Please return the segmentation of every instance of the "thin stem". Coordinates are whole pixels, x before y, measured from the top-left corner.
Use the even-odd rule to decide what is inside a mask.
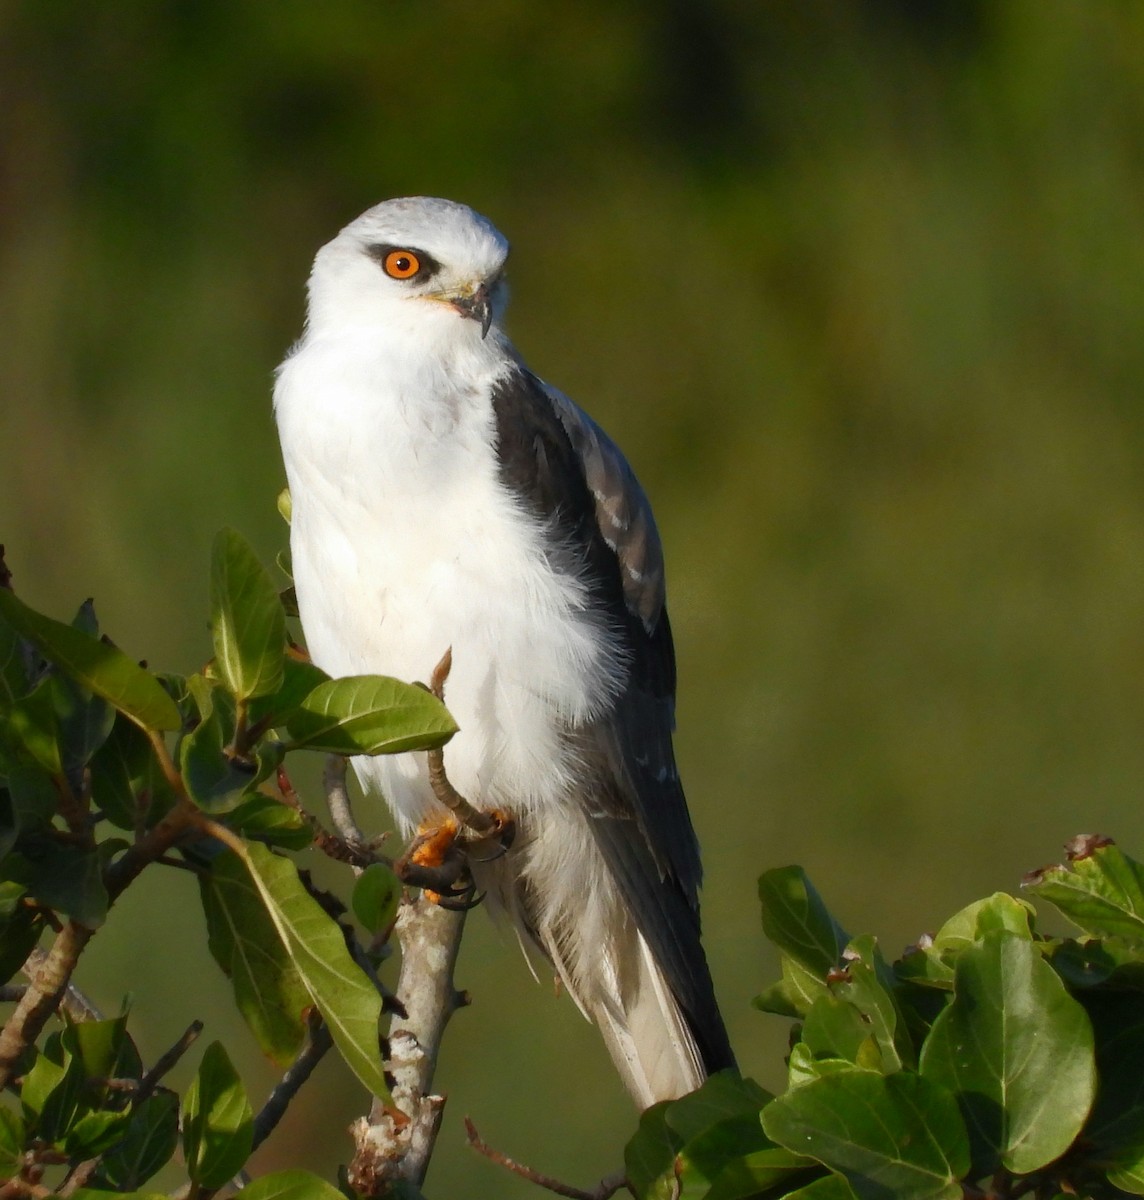
[[[186,797],[185,787],[180,773],[173,761],[162,734],[149,729],[146,733],[166,781],[176,796]]]
[[[517,1175],[555,1194],[574,1200],[608,1200],[623,1188],[631,1189],[624,1174],[618,1173],[603,1179],[595,1189],[588,1191],[569,1185],[537,1171],[488,1146],[480,1137],[471,1119],[466,1117],[464,1122],[469,1146],[485,1157]]]
[[[326,1025],[319,1018],[310,1022],[309,1040],[273,1090],[254,1121],[253,1149],[257,1149],[273,1131],[282,1118],[294,1097],[332,1045],[332,1037]]]
[[[284,803],[299,814],[311,832],[315,847],[331,858],[351,866],[358,872],[379,858],[361,844],[348,841],[326,830],[314,815],[303,806],[285,770],[280,767],[277,773],[278,787]]]
[[[137,1106],[152,1094],[160,1081],[178,1062],[202,1032],[203,1026],[202,1020],[195,1020],[187,1028],[175,1044],[161,1056],[139,1082],[133,1101]]]

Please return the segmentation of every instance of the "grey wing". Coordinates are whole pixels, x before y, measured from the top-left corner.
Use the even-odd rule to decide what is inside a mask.
[[[701,878],[699,849],[675,764],[672,743],[676,679],[673,642],[665,604],[662,547],[647,498],[620,450],[594,422],[567,398],[522,368],[497,401],[499,454],[513,483],[581,552],[581,566],[595,603],[615,627],[629,668],[625,687],[608,714],[578,732],[585,768],[593,777],[584,791],[596,843],[692,1032],[708,1072],[734,1064],[700,941],[698,894]]]
[[[675,723],[676,674],[673,644],[665,604],[665,579],[663,549],[649,501],[625,457],[608,435],[562,392],[542,383],[577,455],[595,503],[596,516],[601,535],[618,560],[625,605],[643,628],[628,644],[634,658],[627,687],[615,709],[607,738],[614,772],[628,784],[626,792],[661,876],[672,876],[682,888],[694,908],[702,875],[698,845],[675,763],[672,740]]]
[[[622,453],[601,428],[560,391],[541,381],[580,461],[586,481],[595,501],[597,522],[605,542],[615,552],[621,568],[623,591],[628,610],[639,616],[649,634],[655,627],[664,608],[665,586],[662,544],[647,497]]]

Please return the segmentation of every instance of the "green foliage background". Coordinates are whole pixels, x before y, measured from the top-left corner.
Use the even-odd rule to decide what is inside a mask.
[[[850,927],[881,931],[888,956],[962,904],[1050,858],[1069,833],[1098,829],[1140,845],[1144,680],[1144,341],[1139,334],[1144,252],[1144,8],[1108,0],[867,0],[556,0],[275,2],[8,0],[0,8],[0,531],[22,596],[63,619],[94,593],[103,625],[132,655],[184,672],[205,660],[209,544],[218,526],[239,525],[269,561],[286,537],[272,500],[283,479],[269,409],[270,372],[301,327],[304,281],[314,249],[362,209],[387,196],[418,192],[462,198],[490,216],[513,240],[511,332],[532,367],[583,403],[623,444],[653,498],[667,544],[681,676],[679,751],[708,868],[704,913],[710,957],[743,1067],[776,1088],[785,1024],[751,1011],[747,1001],[775,971],[763,953],[752,881],[763,866],[803,863]],[[530,1194],[461,1147],[460,1114],[470,1112],[488,1142],[582,1185],[614,1167],[635,1121],[594,1035],[569,1005],[531,982],[510,937],[476,914],[459,970],[476,1003],[451,1026],[441,1080],[452,1100],[429,1192],[474,1197]],[[133,990],[136,1034],[151,1058],[198,1015],[237,1052],[244,1039],[194,913],[193,880],[145,882],[84,964],[83,981],[110,1012]],[[259,1169],[297,1160],[323,1170],[349,1153],[342,1129],[361,1101],[356,1084],[332,1061]]]

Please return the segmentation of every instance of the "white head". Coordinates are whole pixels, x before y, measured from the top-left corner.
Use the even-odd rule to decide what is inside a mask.
[[[388,200],[364,212],[318,252],[309,281],[309,332],[318,335],[325,330],[369,327],[448,337],[483,338],[492,323],[498,323],[508,296],[502,274],[509,247],[507,241],[488,220],[462,204],[438,198],[412,197]]]

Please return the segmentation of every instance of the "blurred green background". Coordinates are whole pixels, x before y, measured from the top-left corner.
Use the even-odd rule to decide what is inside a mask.
[[[801,862],[849,929],[877,931],[889,955],[965,903],[1056,857],[1067,835],[1097,829],[1144,853],[1139,794],[1144,765],[1144,338],[1144,5],[1111,0],[608,0],[324,0],[148,0],[102,4],[5,0],[0,12],[0,532],[21,595],[57,616],[94,594],[106,629],[131,653],[165,669],[193,670],[208,653],[206,580],[210,537],[224,523],[242,528],[269,563],[287,536],[273,505],[283,479],[270,411],[271,371],[302,327],[304,282],[314,250],[363,209],[387,196],[422,192],[466,200],[513,240],[511,333],[532,367],[585,405],[624,446],[654,501],[666,544],[681,677],[678,748],[707,865],[704,917],[712,966],[743,1068],[773,1087],[782,1077],[783,1022],[752,1012],[748,1002],[777,969],[759,934],[753,881],[762,867]],[[635,1119],[594,1035],[568,1001],[530,979],[511,936],[474,914],[458,976],[475,1001],[451,1026],[438,1080],[451,1099],[428,1191],[435,1196],[512,1197],[536,1194],[463,1148],[462,1113],[498,1148],[585,1187],[615,1166]],[[108,1009],[133,992],[138,1038],[153,1057],[196,1015],[244,1056],[256,1104],[273,1080],[230,1015],[227,989],[205,951],[193,882],[174,872],[136,888],[83,964],[82,981]],[[344,1129],[363,1099],[341,1064],[330,1062],[256,1165],[330,1168],[350,1153]]]

